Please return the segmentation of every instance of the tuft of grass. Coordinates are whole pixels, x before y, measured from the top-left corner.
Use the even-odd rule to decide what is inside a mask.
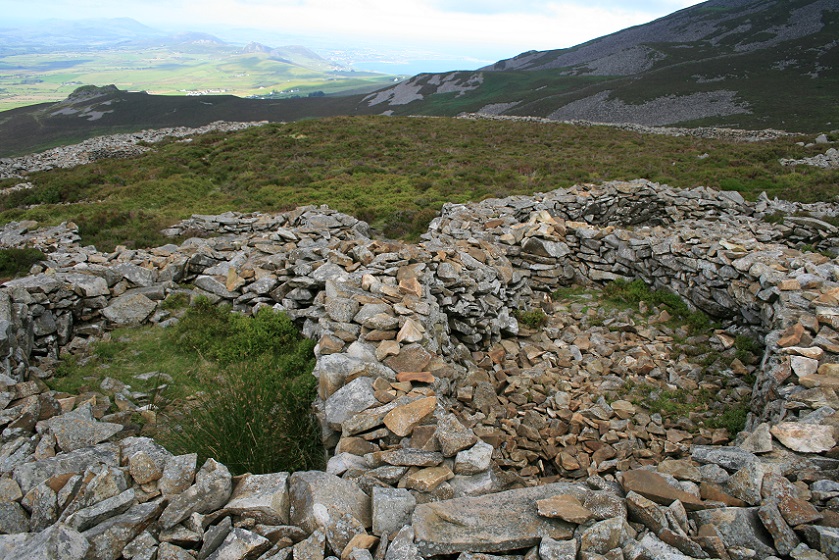
[[[735,337],[734,347],[736,348],[735,357],[745,364],[753,364],[758,360],[762,353],[763,349],[758,341],[752,337],[744,335],[739,335]]]
[[[7,249],[0,249],[0,278],[14,278],[19,276],[28,274],[31,267],[41,261],[47,259],[46,255],[39,250],[34,248],[11,248]]]
[[[750,408],[748,396],[738,403],[729,406],[721,413],[707,420],[706,423],[710,428],[722,428],[726,429],[732,438],[744,429],[746,424],[747,418]]]
[[[533,329],[538,329],[544,326],[547,322],[548,318],[544,311],[540,309],[534,309],[536,310],[523,311],[517,310],[514,314],[515,318],[521,323]]]

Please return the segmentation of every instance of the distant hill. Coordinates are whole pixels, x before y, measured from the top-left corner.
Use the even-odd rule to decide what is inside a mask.
[[[307,47],[296,45],[274,47],[255,43],[247,46],[229,43],[214,35],[195,31],[167,34],[126,18],[70,21],[50,20],[41,25],[21,28],[0,28],[0,111],[44,102],[59,101],[81,85],[95,84],[101,86],[113,83],[124,90],[176,95],[232,94],[242,97],[252,96],[273,98],[330,94],[346,90],[370,91],[391,83],[391,78],[381,73],[354,72],[343,63],[327,60]]]
[[[711,0],[646,24],[634,27],[564,50],[530,51],[473,72],[421,75],[367,98],[367,103],[394,114],[426,114],[453,115],[462,112],[544,117],[560,120],[581,119],[604,122],[630,122],[653,125],[714,125],[813,131],[839,127],[839,3],[834,0]]]

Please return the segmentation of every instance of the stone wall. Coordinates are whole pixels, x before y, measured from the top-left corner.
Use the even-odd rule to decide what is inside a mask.
[[[196,216],[171,230],[221,234],[148,250],[105,253],[79,247],[71,227],[37,231],[34,224],[9,225],[0,239],[49,247],[49,259],[27,277],[7,282],[0,291],[0,349],[3,355],[3,445],[0,449],[0,534],[0,552],[67,558],[322,558],[327,552],[354,560],[412,558],[455,553],[525,551],[543,558],[595,558],[617,548],[627,558],[661,557],[686,558],[785,555],[800,545],[793,526],[814,549],[832,550],[837,463],[832,459],[839,307],[837,263],[817,253],[800,254],[784,229],[760,220],[769,203],[748,204],[735,194],[700,189],[679,191],[641,181],[572,188],[540,195],[446,206],[419,245],[371,239],[365,223],[323,207],[307,207],[279,215]],[[114,326],[173,320],[158,302],[190,281],[193,292],[247,313],[267,305],[288,312],[317,343],[318,415],[331,456],[326,473],[281,473],[232,479],[224,466],[210,460],[199,469],[194,456],[173,456],[149,439],[132,437],[126,414],[110,412],[107,398],[81,399],[48,391],[41,381],[51,360],[86,345]],[[585,401],[568,401],[571,385],[546,381],[551,370],[566,368],[563,341],[522,352],[531,369],[501,369],[510,340],[520,331],[514,313],[546,299],[556,287],[574,282],[600,282],[634,277],[673,291],[725,322],[731,333],[747,330],[763,337],[767,347],[755,386],[749,431],[735,447],[684,446],[684,436],[649,419],[639,424],[629,403],[588,395]],[[536,451],[549,440],[570,451],[579,439],[590,442],[586,456],[554,453],[564,481],[540,476]],[[760,485],[775,484],[791,502],[778,504],[764,500]],[[673,457],[650,471],[653,448]],[[609,442],[620,448],[618,456],[596,452]]]

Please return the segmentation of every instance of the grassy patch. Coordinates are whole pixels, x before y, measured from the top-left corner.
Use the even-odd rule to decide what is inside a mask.
[[[637,279],[630,282],[618,280],[609,284],[604,287],[604,295],[606,300],[614,304],[636,307],[642,301],[660,308],[666,309],[671,316],[674,323],[687,325],[693,333],[708,331],[713,325],[710,319],[704,312],[692,310],[682,298],[676,294],[663,290],[651,290],[643,280]]]
[[[0,249],[0,279],[8,279],[28,274],[31,267],[41,261],[47,258],[40,250],[33,248],[11,248],[7,249]]]
[[[111,340],[97,343],[90,357],[63,361],[52,383],[55,389],[72,392],[96,388],[106,376],[131,385],[133,390],[147,392],[168,417],[167,428],[158,434],[160,441],[176,453],[197,452],[202,459],[212,457],[222,462],[236,474],[247,472],[260,473],[320,468],[324,462],[318,426],[309,409],[315,394],[313,342],[303,338],[288,317],[265,308],[253,317],[232,313],[226,307],[215,307],[201,298],[185,312],[178,325],[167,329],[148,327],[114,331]],[[163,376],[154,376],[142,383],[135,376],[151,371],[163,372],[172,378],[171,386],[159,395]],[[171,297],[170,308],[179,308],[183,302]]]

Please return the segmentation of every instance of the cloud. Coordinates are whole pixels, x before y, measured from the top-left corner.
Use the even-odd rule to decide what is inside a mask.
[[[37,17],[130,17],[151,25],[181,26],[193,30],[212,24],[243,28],[257,28],[276,32],[349,41],[381,42],[388,45],[401,44],[416,46],[458,48],[465,55],[491,48],[511,56],[526,50],[544,50],[567,47],[631,26],[641,24],[697,2],[690,0],[487,0],[278,0],[124,0],[120,2],[101,0],[0,0],[13,14],[27,11]]]

